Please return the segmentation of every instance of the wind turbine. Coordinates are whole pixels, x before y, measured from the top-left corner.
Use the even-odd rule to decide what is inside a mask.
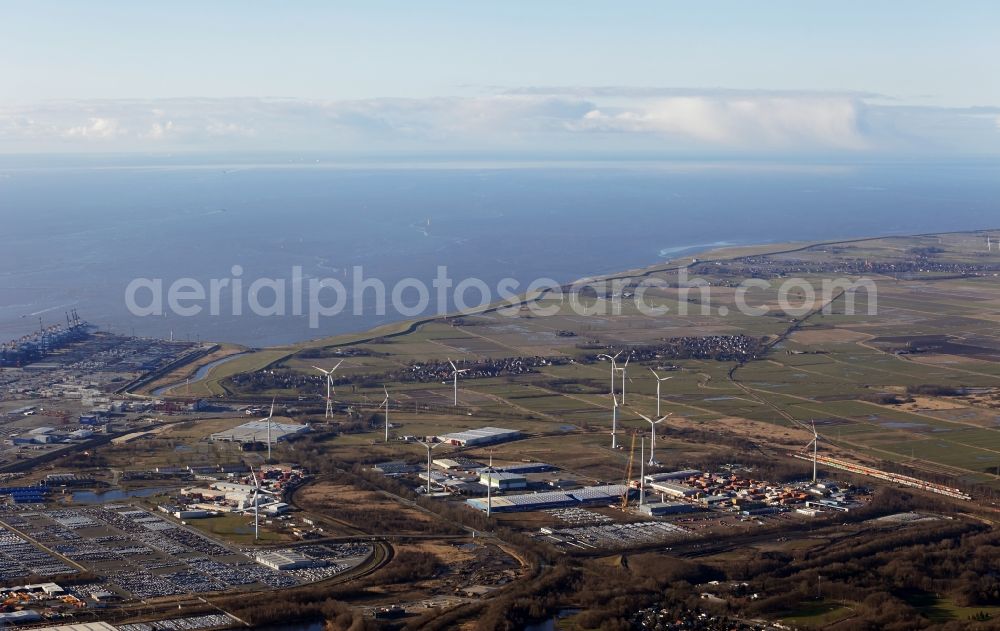
[[[616,437],[617,425],[617,417],[619,404],[616,396],[614,392],[612,392],[611,395],[613,399],[612,429],[611,433],[612,439],[612,449],[617,449],[617,441]]]
[[[379,407],[384,407],[385,413],[385,442],[389,442],[389,397],[387,389],[384,385],[385,398]]]
[[[650,370],[653,374],[657,382],[656,385],[656,400],[657,406],[656,411],[656,415],[659,416],[661,415],[661,383],[665,381],[673,378],[673,376],[661,377],[651,367]]]
[[[597,355],[599,358],[603,358],[608,359],[611,363],[611,371],[610,375],[611,393],[613,395],[615,391],[615,382],[616,360],[621,354],[622,351],[620,351],[613,356],[606,354]]]
[[[644,504],[645,498],[645,491],[644,456],[644,439],[640,439],[640,475],[639,479],[640,489],[639,506],[641,512],[641,508]]]
[[[627,366],[630,360],[631,352],[626,357],[626,362],[621,366],[616,369],[621,372],[622,382],[622,405],[626,404],[625,403],[626,391],[626,374]]]
[[[329,370],[325,370],[317,366],[312,367],[324,374],[326,377],[326,403],[325,418],[331,418],[333,414],[332,400],[331,395],[335,390],[333,386],[333,382],[332,375],[343,362],[342,360]]]
[[[492,488],[493,458],[493,452],[491,449],[489,463],[487,471],[487,506],[486,517],[491,517],[492,500],[491,488]]]
[[[812,421],[813,440],[805,446],[807,450],[811,445],[813,448],[813,470],[812,481],[815,485],[817,478],[818,443],[819,437],[815,427],[815,421]]]
[[[271,433],[272,419],[274,410],[274,406],[276,397],[272,399],[272,403],[270,408],[269,415],[266,420],[267,424],[267,459],[269,463],[271,459],[271,450],[272,438]]]
[[[431,463],[432,465],[431,454],[432,450],[444,443],[432,443],[426,441],[416,440],[416,442],[424,446],[427,451],[427,494],[431,494]]]
[[[655,421],[648,417],[640,413],[636,412],[636,414],[649,423],[651,430],[651,445],[649,465],[653,466],[657,464],[655,460],[655,441],[656,435],[655,430],[655,426],[662,422],[671,416],[673,414],[668,414]]]
[[[266,491],[261,488],[259,480],[251,467],[250,468],[255,490],[253,502],[254,520],[254,530],[255,540],[259,539],[259,505],[260,495],[262,494],[275,495],[269,491]],[[243,509],[243,512],[247,512],[250,509]]]
[[[469,371],[469,369],[458,369],[456,365],[449,358],[448,361],[452,368],[452,372],[454,393],[454,401],[453,405],[458,406],[457,383],[459,374]]]

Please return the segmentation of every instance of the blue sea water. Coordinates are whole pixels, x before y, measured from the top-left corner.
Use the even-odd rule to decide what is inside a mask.
[[[125,288],[134,278],[195,278],[207,286],[210,278],[231,278],[233,265],[241,266],[246,284],[259,277],[291,279],[293,265],[301,267],[304,278],[337,278],[350,288],[352,266],[362,266],[364,278],[378,278],[390,288],[407,276],[430,282],[442,264],[453,279],[480,278],[492,289],[505,276],[526,283],[543,276],[560,282],[651,264],[718,245],[763,243],[1000,227],[1000,164],[993,162],[922,163],[628,162],[516,162],[358,163],[258,159],[254,162],[167,157],[143,161],[133,158],[94,163],[76,159],[3,159],[0,169],[0,340],[10,339],[62,318],[65,310],[75,307],[86,320],[119,333],[228,341],[260,347],[362,329],[403,317],[396,312],[377,314],[367,302],[363,314],[321,319],[319,328],[310,328],[307,316],[273,316],[235,315],[224,301],[219,315],[135,317],[125,308]]]

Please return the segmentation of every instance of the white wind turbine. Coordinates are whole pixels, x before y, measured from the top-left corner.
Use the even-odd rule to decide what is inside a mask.
[[[325,370],[317,366],[312,367],[324,374],[326,377],[326,403],[325,418],[331,418],[333,415],[333,410],[331,394],[336,391],[334,389],[332,375],[343,362],[342,360],[329,370]]]
[[[492,501],[492,495],[491,490],[492,486],[493,460],[493,449],[490,452],[489,464],[487,470],[487,509],[486,513],[487,517],[491,517]]]
[[[608,354],[604,354],[598,355],[599,358],[603,358],[609,360],[611,364],[610,380],[611,394],[613,395],[615,391],[615,382],[616,360],[621,354],[622,351],[620,351],[613,356]]]
[[[259,508],[260,496],[264,494],[273,496],[274,494],[261,488],[259,480],[251,467],[250,467],[254,488],[253,508],[254,514],[254,532],[255,540],[259,539]],[[243,508],[242,512],[248,512],[250,508]]]
[[[659,416],[661,415],[661,384],[665,381],[673,378],[673,376],[661,377],[651,367],[650,370],[653,374],[657,382],[656,385],[656,415]]]
[[[645,502],[645,479],[644,466],[645,462],[644,453],[644,439],[640,439],[640,471],[639,483],[640,485],[639,490],[640,492],[639,503],[640,511]]]
[[[276,397],[272,399],[272,403],[270,408],[269,415],[266,420],[267,424],[267,459],[269,463],[271,459],[271,450],[272,438],[271,434],[272,420],[274,410],[274,406]]]
[[[431,494],[431,463],[432,465],[431,453],[433,449],[445,443],[435,443],[419,440],[415,441],[423,446],[424,446],[427,451],[427,494]]]
[[[815,421],[812,421],[811,426],[813,434],[813,440],[805,446],[807,450],[811,445],[813,449],[813,467],[812,482],[816,484],[817,478],[818,443],[820,437],[816,431],[815,425]]]
[[[640,413],[635,413],[650,424],[651,432],[651,441],[650,458],[648,463],[651,467],[657,464],[655,460],[655,439],[656,437],[655,426],[662,422],[671,416],[673,414],[668,414],[661,417],[655,421],[648,417]]]
[[[387,389],[384,385],[385,398],[379,407],[383,407],[385,412],[385,442],[389,442],[389,397]]]
[[[619,405],[618,403],[617,396],[612,391],[611,395],[613,399],[612,429],[611,433],[612,439],[612,449],[617,449],[617,441],[616,437],[617,425],[617,418]]]
[[[454,393],[454,400],[453,405],[456,406],[458,405],[458,398],[457,389],[458,375],[465,372],[469,372],[469,369],[458,369],[456,365],[449,358],[448,361],[452,368],[453,385]]]
[[[630,352],[626,357],[626,362],[621,366],[616,369],[621,372],[622,392],[622,405],[625,405],[626,399],[626,374],[627,366],[630,360],[631,354]]]

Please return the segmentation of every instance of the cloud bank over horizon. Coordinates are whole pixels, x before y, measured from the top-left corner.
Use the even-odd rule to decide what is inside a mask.
[[[192,98],[56,101],[24,106],[0,106],[0,153],[224,151],[334,151],[338,152],[457,151],[545,153],[558,152],[700,152],[746,154],[859,154],[964,155],[1000,153],[1000,107],[948,108],[901,104],[883,94],[842,92],[619,87],[527,87],[472,96],[330,100],[283,98]]]

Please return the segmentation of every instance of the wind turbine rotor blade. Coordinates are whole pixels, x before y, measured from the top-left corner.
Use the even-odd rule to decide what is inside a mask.
[[[454,372],[458,370],[457,367],[453,361],[448,358],[448,362],[451,366]]]
[[[345,360],[341,360],[329,371],[331,374],[335,371],[336,371],[343,362]]]
[[[632,410],[632,411],[643,419],[650,423],[654,422],[648,417],[634,410]]]

